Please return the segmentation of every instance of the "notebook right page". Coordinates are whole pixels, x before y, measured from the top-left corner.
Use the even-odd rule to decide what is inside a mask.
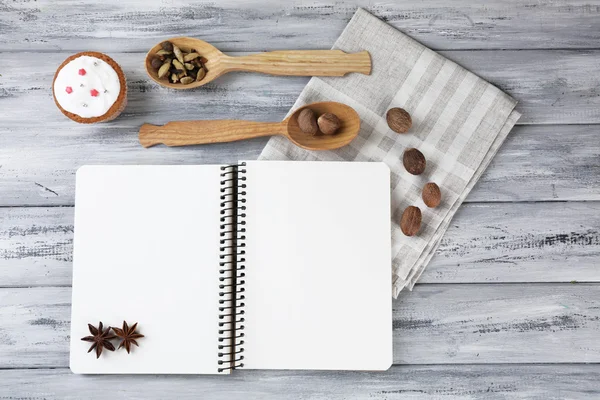
[[[391,243],[389,169],[382,163],[303,162],[249,161],[246,168],[246,256],[244,368],[250,369],[386,370],[392,363]]]

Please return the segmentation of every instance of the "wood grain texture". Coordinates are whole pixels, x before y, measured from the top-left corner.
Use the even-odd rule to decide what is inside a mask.
[[[415,2],[406,0],[391,2],[366,0],[310,2],[275,0],[222,0],[218,2],[170,0],[142,3],[138,0],[108,0],[92,5],[74,1],[28,0],[2,0],[0,10],[0,48],[7,50],[79,51],[86,50],[111,51],[116,47],[124,51],[145,51],[164,38],[180,36],[200,37],[225,51],[253,51],[293,48],[330,48],[358,7],[363,7],[432,49],[528,49],[551,48],[597,48],[600,37],[600,3],[593,1],[525,2],[517,0],[474,3],[468,0]]]
[[[0,398],[112,398],[125,395],[132,398],[197,398],[199,392],[211,398],[370,398],[595,399],[600,397],[598,381],[599,364],[514,365],[518,363],[600,362],[598,284],[566,284],[570,281],[599,282],[599,202],[559,203],[563,200],[600,200],[600,124],[600,100],[600,83],[595,72],[600,64],[600,0],[474,2],[467,0],[400,1],[291,2],[281,0],[165,1],[109,0],[93,3],[44,0],[0,0],[0,263]],[[455,365],[396,366],[386,373],[247,371],[229,377],[169,376],[75,376],[67,370],[73,223],[73,207],[23,207],[24,205],[73,205],[75,169],[84,164],[187,164],[224,163],[257,158],[266,139],[202,147],[141,149],[136,134],[143,122],[161,124],[171,120],[239,118],[260,121],[282,120],[308,79],[229,74],[199,89],[180,93],[158,87],[144,74],[144,53],[165,38],[185,35],[198,37],[235,56],[282,49],[329,49],[360,5],[397,28],[500,87],[520,102],[518,108],[524,115],[515,128],[469,197],[468,202],[553,201],[548,203],[467,204],[462,207],[416,289],[394,303],[394,359],[396,363],[442,363]],[[122,65],[129,82],[129,104],[122,117],[108,124],[84,127],[69,123],[53,105],[50,87],[55,68],[72,53],[89,50],[106,52]]]
[[[86,164],[210,164],[227,163],[257,158],[266,142],[266,138],[257,139],[229,144],[215,144],[191,147],[169,148],[160,146],[145,150],[139,145],[137,127],[122,127],[119,119],[113,123],[88,127],[63,122],[64,128],[48,128],[38,125],[26,128],[0,128],[0,205],[74,205],[75,169]],[[600,200],[600,125],[584,126],[516,126],[466,201],[471,202],[510,201],[525,201]],[[202,111],[189,114],[204,117]],[[154,115],[148,119],[159,119]]]
[[[186,90],[202,86],[229,72],[255,72],[273,75],[290,76],[343,76],[352,72],[362,73],[369,76],[371,69],[371,60],[368,52],[363,51],[352,54],[348,54],[340,50],[292,50],[265,52],[232,57],[224,54],[211,44],[197,38],[185,37],[168,38],[169,42],[184,52],[189,53],[193,50],[205,58],[206,74],[203,79],[188,84],[172,83],[166,77],[161,80],[158,76],[158,69],[151,67],[151,61],[162,48],[162,44],[158,43],[150,49],[145,58],[144,66],[149,77],[159,85],[173,89]]]
[[[515,126],[466,201],[549,201],[572,200],[600,200],[600,125],[562,126],[542,126],[516,127]]]
[[[125,397],[131,399],[161,399],[166,397],[180,399],[197,399],[200,392],[205,398],[217,400],[241,399],[282,400],[303,398],[340,400],[357,399],[391,400],[396,399],[457,399],[461,398],[494,400],[527,399],[561,400],[566,398],[576,400],[597,399],[600,395],[597,379],[600,369],[600,365],[443,365],[439,366],[396,366],[383,373],[349,372],[240,371],[228,376],[85,376],[73,375],[68,369],[34,370],[0,370],[0,393],[11,399],[85,399],[95,400]]]
[[[171,147],[234,142],[268,136],[282,135],[286,137],[287,124],[280,122],[265,122],[234,120],[198,120],[194,121],[170,121],[163,125],[143,124],[140,128],[138,137],[141,146],[146,148],[161,144]]]
[[[600,311],[597,300],[600,296],[600,284],[484,284],[418,285],[413,292],[403,292],[393,307],[394,364],[525,363],[600,363],[600,343],[597,338],[600,327]],[[0,328],[0,368],[67,367],[68,363],[71,288],[66,287],[42,287],[38,288],[0,288],[0,320],[4,322]]]
[[[0,208],[0,286],[4,287],[55,286],[70,286],[72,275],[73,227],[73,217],[74,209],[70,207],[43,208],[39,207],[31,208],[17,207],[19,208]]]
[[[453,51],[441,53],[502,89],[519,101],[517,109],[523,113],[519,124],[577,124],[600,123],[600,80],[592,73],[600,63],[600,50],[572,51]],[[122,116],[110,124],[123,127],[139,126],[144,122],[162,122],[189,119],[191,113],[201,114],[208,119],[271,119],[275,114],[282,120],[309,79],[302,77],[276,77],[245,73],[228,74],[200,88],[183,91],[166,90],[155,83],[145,73],[143,53],[117,53],[111,52],[107,54],[120,64],[127,77],[129,103]],[[21,126],[33,109],[37,117],[44,120],[47,128],[63,129],[70,126],[64,116],[58,112],[51,98],[51,82],[56,69],[71,53],[56,53],[44,54],[44,63],[39,62],[39,53],[3,53],[0,60],[2,71],[2,85],[0,89],[0,104],[5,112],[0,114],[0,122],[3,127]],[[234,53],[231,55],[242,55],[247,53]]]
[[[598,262],[600,255],[600,202],[576,202],[572,203],[467,204],[459,210],[437,252],[419,282],[424,283],[478,283],[527,282],[600,282],[600,266]],[[73,207],[32,208],[20,207],[0,209],[0,287],[67,286],[71,285],[73,225]]]
[[[600,358],[600,343],[596,346],[600,320],[600,311],[597,300],[600,295],[600,285],[596,284],[542,284],[452,285],[420,285],[411,293],[402,293],[399,302],[394,303],[394,364],[474,363],[557,363],[598,362]]]
[[[335,76],[340,77],[354,72],[369,75],[371,71],[371,61],[369,53],[365,51],[354,53],[346,53],[340,50],[280,50],[276,51],[266,52],[237,57],[229,57],[225,59],[226,72],[246,71],[285,76]]]
[[[569,202],[567,203],[471,204],[465,205],[458,211],[430,264],[419,281],[421,283],[523,282],[599,282],[600,276],[600,202]]]
[[[172,121],[160,126],[149,124],[142,124],[138,135],[140,143],[143,147],[149,147],[159,144],[164,144],[168,146],[181,146],[241,141],[260,137],[280,135],[285,137],[297,146],[305,149],[314,151],[338,149],[348,144],[359,134],[361,122],[358,113],[348,105],[336,102],[316,102],[298,108],[282,122],[264,122],[233,120]],[[330,113],[338,117],[341,123],[335,134],[312,134],[306,133],[299,128],[298,115],[305,109],[309,109],[318,115]]]
[[[261,77],[250,74],[228,75],[202,88],[181,92],[164,89],[151,82],[143,71],[143,54],[118,54],[114,57],[121,63],[129,79],[129,104],[121,117],[109,123],[83,127],[67,120],[53,104],[50,87],[55,69],[68,54],[46,54],[44,63],[37,62],[38,53],[3,53],[0,63],[3,73],[0,89],[0,177],[0,205],[26,205],[73,204],[74,169],[86,163],[213,163],[234,161],[238,158],[256,158],[264,145],[265,139],[231,145],[214,145],[204,148],[174,149],[156,149],[143,153],[137,142],[137,131],[144,122],[164,123],[169,120],[237,118],[261,121],[283,118],[306,82],[305,78]],[[570,126],[515,128],[491,166],[471,195],[468,201],[600,200],[600,142],[597,138],[599,126]],[[596,94],[599,82],[589,71],[600,63],[600,52],[538,52],[467,52],[447,54],[469,66],[509,91],[523,102],[520,106],[531,111],[524,119],[550,122],[563,115],[565,121],[578,123],[584,120],[596,120],[595,114],[600,113],[600,97]],[[515,61],[499,68],[500,59],[504,56]],[[569,59],[553,59],[559,53],[569,53]],[[550,106],[564,91],[566,99]],[[44,124],[23,125],[33,119]],[[545,74],[535,73],[541,68],[546,68]],[[538,60],[538,65],[531,64],[531,59]]]

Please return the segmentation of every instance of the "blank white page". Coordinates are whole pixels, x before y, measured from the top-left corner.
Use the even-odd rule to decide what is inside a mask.
[[[247,163],[246,258],[244,368],[257,369],[386,370],[392,363],[391,245],[389,169],[382,163],[344,163],[252,161]]]
[[[71,370],[76,373],[172,373],[183,374],[217,373],[218,351],[219,206],[220,174],[219,166],[84,166],[77,171],[70,360]],[[145,337],[138,340],[140,347],[133,346],[131,355],[123,349],[112,352],[105,350],[97,360],[94,351],[87,353],[91,343],[79,340],[89,334],[87,323],[97,326],[100,320],[107,326],[121,327],[124,319],[130,324],[138,322],[138,329]]]

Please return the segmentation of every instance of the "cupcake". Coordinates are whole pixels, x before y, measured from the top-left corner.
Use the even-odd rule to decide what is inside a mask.
[[[96,52],[81,52],[66,59],[59,67],[54,77],[53,86],[53,95],[56,104],[63,114],[74,121],[81,123],[92,123],[109,121],[117,117],[125,108],[127,101],[127,89],[125,76],[119,65],[111,58],[104,54]]]

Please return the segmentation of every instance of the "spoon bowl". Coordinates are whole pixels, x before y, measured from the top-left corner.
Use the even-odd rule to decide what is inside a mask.
[[[227,57],[220,51],[209,43],[198,39],[187,37],[178,37],[167,40],[184,51],[189,52],[193,49],[199,54],[208,60],[205,64],[207,71],[206,75],[200,82],[193,82],[187,85],[171,82],[167,79],[162,79],[158,78],[158,71],[151,66],[152,59],[161,48],[161,43],[154,46],[147,54],[145,60],[145,67],[147,73],[153,81],[165,87],[176,89],[190,89],[201,86],[219,77],[225,72],[224,67],[225,63],[222,62],[222,58]]]
[[[294,111],[284,122],[287,121],[287,137],[295,144],[300,147],[310,150],[330,150],[339,148],[348,144],[357,136],[360,129],[360,119],[356,111],[351,107],[341,103],[333,102],[320,102],[306,105]],[[305,108],[309,108],[314,111],[316,115],[321,115],[325,113],[331,113],[336,115],[341,121],[341,126],[335,134],[331,135],[317,134],[319,135],[312,135],[304,132],[300,129],[297,118],[300,112]]]
[[[208,43],[199,39],[188,37],[177,37],[166,40],[187,52],[194,50],[208,60],[205,64],[208,73],[202,80],[185,85],[180,83],[173,83],[166,79],[159,79],[157,70],[151,67],[151,60],[162,47],[160,43],[154,46],[147,54],[145,60],[146,72],[153,81],[165,87],[176,89],[192,89],[206,84],[226,73],[236,71],[249,71],[277,75],[300,76],[342,76],[350,72],[357,72],[369,75],[371,71],[371,61],[369,53],[365,51],[349,54],[339,50],[308,50],[276,51],[233,57],[224,54],[215,47]]]
[[[291,142],[300,147],[309,150],[333,150],[347,145],[358,135],[360,128],[360,118],[354,109],[344,104],[335,102],[320,102],[306,105],[297,109],[282,122],[262,122],[230,120],[176,121],[160,126],[148,124],[142,125],[139,132],[139,140],[143,147],[150,147],[157,144],[164,144],[168,146],[179,146],[228,142],[266,136],[279,135],[286,136]],[[302,131],[298,125],[298,115],[304,108],[310,108],[318,115],[325,113],[335,114],[341,120],[341,126],[335,134],[329,135],[320,134],[314,135]]]

